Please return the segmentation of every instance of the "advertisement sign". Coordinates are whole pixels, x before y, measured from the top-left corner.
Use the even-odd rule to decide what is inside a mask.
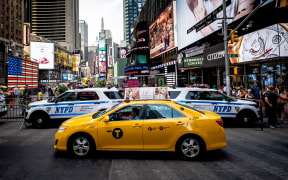
[[[68,74],[68,78],[69,82],[71,80],[73,80],[73,74]]]
[[[256,61],[261,60],[278,57],[288,57],[288,23],[279,23],[281,24],[276,24],[262,29],[245,35],[240,37],[238,42],[234,42],[233,44],[229,44],[229,54],[238,54],[238,57],[230,57],[231,63],[239,63],[251,61]]]
[[[105,51],[106,50],[105,41],[106,40],[99,40],[99,50],[101,51]]]
[[[25,87],[26,83],[29,87],[30,88],[38,88],[38,64],[34,62],[17,58],[9,56],[8,57],[8,87]]]
[[[175,29],[176,19],[174,18],[176,15],[176,8],[175,10],[176,3],[172,2],[149,27],[150,51],[150,58],[152,58],[165,52],[177,46],[176,32]]]
[[[33,60],[37,61],[38,64],[39,62],[39,69],[54,69],[54,43],[35,42],[31,42],[30,45],[30,52],[31,60]]]
[[[199,67],[203,66],[204,57],[202,56],[194,56],[196,57],[192,57],[184,58],[184,68]]]
[[[223,66],[225,65],[225,58],[224,43],[220,43],[220,44],[210,47],[204,50],[204,67],[208,67]]]
[[[218,25],[221,24],[223,15],[222,6],[222,0],[186,0],[176,0],[177,7],[177,21],[178,33],[177,31],[178,39],[178,50],[180,50],[187,46],[220,29],[222,27]],[[227,20],[228,24],[250,13],[257,5],[260,2],[256,0],[226,0],[227,8],[226,6],[227,17],[232,18]]]
[[[63,76],[63,80],[67,81],[68,79],[68,73],[63,73],[62,76]]]
[[[170,99],[167,87],[149,87],[145,88],[125,88],[125,95],[124,99],[129,100],[149,99]]]
[[[136,74],[140,75],[141,74],[148,74],[150,73],[149,68],[149,66],[131,66],[133,67],[129,67],[124,69],[125,75],[129,75]]]
[[[104,61],[100,62],[99,63],[99,72],[102,73],[106,73],[106,62],[102,62]]]
[[[74,72],[78,72],[79,70],[80,56],[80,54],[74,54],[73,57],[73,70]]]
[[[107,72],[107,77],[108,79],[112,77],[113,75],[113,70],[112,69],[108,69]]]

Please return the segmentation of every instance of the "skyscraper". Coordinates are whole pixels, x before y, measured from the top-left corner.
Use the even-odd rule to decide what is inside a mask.
[[[126,46],[128,46],[130,42],[131,38],[131,35],[133,31],[133,26],[134,22],[139,14],[146,1],[147,0],[123,0],[123,20],[124,26],[123,24],[124,30],[124,38],[126,42]]]
[[[80,20],[79,23],[79,31],[81,35],[81,48],[82,54],[81,61],[86,62],[88,61],[88,24],[84,21],[86,20]]]
[[[77,41],[79,38],[79,0],[32,0],[32,33],[50,40],[57,42],[71,52],[75,49],[78,49],[77,45]]]

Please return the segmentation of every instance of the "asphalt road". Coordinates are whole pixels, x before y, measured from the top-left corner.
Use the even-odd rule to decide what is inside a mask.
[[[84,180],[89,179],[111,180],[118,179],[124,180],[131,179],[143,179],[148,180],[156,179],[171,180],[184,179],[268,179],[287,179],[288,175],[288,125],[281,127],[283,128],[271,129],[266,128],[261,132],[259,127],[249,128],[229,127],[225,128],[227,135],[227,141],[228,145],[225,149],[209,152],[202,159],[195,161],[184,161],[177,159],[174,153],[166,152],[100,152],[96,154],[88,159],[76,159],[71,157],[65,153],[56,151],[53,147],[56,128],[40,129],[25,128],[19,131],[20,123],[11,122],[7,123],[0,123],[0,179],[78,179]]]

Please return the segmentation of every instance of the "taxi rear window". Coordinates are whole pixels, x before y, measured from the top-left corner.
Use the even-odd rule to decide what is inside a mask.
[[[117,91],[111,91],[107,92],[104,92],[105,95],[110,99],[123,99],[123,98],[122,94]]]
[[[181,91],[170,91],[168,92],[169,94],[170,99],[174,99],[177,98]]]

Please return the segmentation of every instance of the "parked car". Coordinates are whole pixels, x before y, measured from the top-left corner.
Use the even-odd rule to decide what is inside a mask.
[[[46,100],[35,102],[29,104],[26,110],[25,119],[28,123],[32,123],[35,127],[40,128],[46,127],[49,122],[55,120],[63,120],[86,114],[93,112],[102,111],[113,106],[123,100],[122,96],[115,87],[111,89],[105,88],[86,88],[84,89],[69,90],[60,95],[56,98],[51,100]]]
[[[210,111],[214,112],[218,114],[223,118],[232,118],[237,119],[245,123],[252,123],[259,120],[260,114],[259,104],[252,101],[242,100],[233,98],[219,92],[217,90],[205,88],[169,88],[168,90],[170,98],[171,99],[177,102],[182,103],[197,109],[201,109]]]

